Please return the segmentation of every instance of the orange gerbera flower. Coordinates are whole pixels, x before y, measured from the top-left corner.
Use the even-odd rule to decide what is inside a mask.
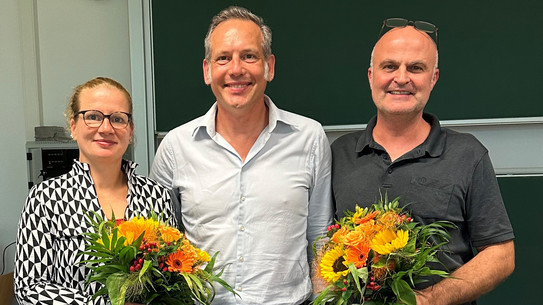
[[[194,261],[194,256],[191,255],[182,250],[178,250],[178,251],[168,256],[166,263],[168,266],[168,271],[173,272],[181,272],[192,273],[193,269]]]
[[[353,263],[357,268],[361,268],[365,266],[368,256],[369,251],[370,251],[369,245],[365,243],[361,243],[358,247],[350,247],[345,250],[345,264]]]
[[[167,243],[168,242],[173,242],[177,241],[183,236],[181,232],[177,229],[169,226],[161,226],[159,229],[161,236],[162,240]]]

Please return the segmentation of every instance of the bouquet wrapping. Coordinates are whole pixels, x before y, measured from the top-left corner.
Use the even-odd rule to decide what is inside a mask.
[[[316,272],[314,280],[317,286],[322,286],[313,304],[363,304],[370,305],[401,304],[416,305],[414,286],[422,282],[429,276],[448,277],[447,272],[430,268],[427,263],[438,263],[437,254],[448,241],[450,236],[445,228],[455,227],[450,222],[436,222],[425,226],[414,221],[410,215],[399,206],[399,198],[389,202],[385,195],[385,199],[367,208],[356,207],[354,212],[347,211],[344,217],[328,228],[327,235],[315,240],[314,247],[316,258]],[[318,252],[316,245],[320,246]]]
[[[87,255],[91,258],[83,261],[91,270],[87,283],[97,282],[102,285],[92,299],[106,294],[113,305],[120,305],[126,302],[148,304],[210,304],[215,294],[215,283],[218,283],[233,293],[232,288],[221,278],[222,270],[217,274],[213,274],[213,270],[215,259],[218,253],[210,257],[208,253],[192,245],[179,230],[169,225],[154,213],[148,218],[138,217],[119,223],[112,221],[104,221],[99,214],[95,213],[88,218],[95,231],[84,234],[88,244],[85,251],[80,253]]]

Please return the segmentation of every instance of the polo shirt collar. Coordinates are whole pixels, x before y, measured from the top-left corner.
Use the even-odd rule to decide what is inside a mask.
[[[376,124],[377,117],[375,116],[370,119],[370,120],[367,125],[366,128],[365,132],[362,132],[357,142],[355,149],[356,152],[359,153],[371,148],[374,148],[379,145],[373,140],[372,132]]]
[[[429,123],[431,127],[430,133],[427,138],[423,143],[413,150],[416,154],[421,155],[427,154],[432,157],[439,157],[445,148],[446,133],[442,131],[439,120],[435,115],[428,113],[423,113],[423,119]],[[377,116],[373,116],[370,120],[367,125],[365,132],[362,132],[357,142],[355,149],[356,153],[368,153],[373,149],[384,150],[383,147],[374,141],[372,133],[377,121]]]
[[[436,157],[440,156],[443,152],[445,148],[446,137],[446,133],[442,129],[440,125],[439,120],[435,115],[428,113],[423,113],[423,118],[430,124],[431,128],[430,132],[426,140],[421,144],[420,148],[424,150],[428,155],[432,157]]]

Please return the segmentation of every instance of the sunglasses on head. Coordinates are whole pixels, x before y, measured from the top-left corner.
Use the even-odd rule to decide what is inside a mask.
[[[424,21],[414,21],[402,18],[389,18],[384,20],[381,28],[379,34],[378,39],[389,29],[396,28],[400,28],[408,26],[412,26],[416,29],[428,33],[431,37],[433,33],[434,35],[433,37],[437,47],[438,45],[438,28],[434,24]]]

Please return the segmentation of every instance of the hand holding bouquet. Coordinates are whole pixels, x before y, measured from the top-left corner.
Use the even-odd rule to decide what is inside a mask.
[[[385,196],[385,202],[380,201],[369,208],[361,208],[357,206],[355,212],[346,212],[346,216],[328,228],[325,243],[316,254],[316,281],[326,282],[325,287],[313,302],[315,304],[364,304],[368,305],[389,304],[416,304],[414,289],[415,284],[424,281],[423,277],[435,275],[445,277],[447,272],[432,269],[426,265],[430,262],[438,262],[436,255],[440,248],[448,242],[449,235],[445,228],[454,226],[446,222],[438,222],[427,225],[421,225],[413,221],[410,215],[399,207],[398,197],[390,203]],[[440,241],[436,244],[431,244],[431,237]]]
[[[95,232],[85,233],[88,244],[86,251],[81,253],[92,257],[84,262],[91,270],[88,283],[97,282],[103,285],[93,298],[103,295],[108,295],[112,305],[120,305],[126,302],[150,304],[210,304],[215,294],[214,282],[219,283],[228,290],[234,293],[231,287],[220,278],[222,271],[217,275],[213,275],[213,270],[216,254],[211,259],[208,253],[197,248],[190,243],[179,230],[168,225],[154,213],[150,218],[138,217],[117,224],[113,221],[104,221],[98,214],[94,213],[95,218],[89,217]]]

